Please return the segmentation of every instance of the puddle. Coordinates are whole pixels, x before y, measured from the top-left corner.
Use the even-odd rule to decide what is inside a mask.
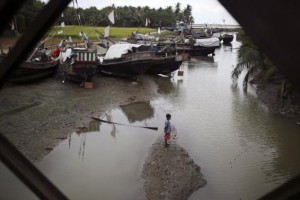
[[[123,112],[126,116],[129,122],[132,123],[139,121],[143,121],[147,119],[150,119],[154,117],[154,110],[152,106],[151,107],[150,102],[136,102],[138,103],[127,104],[129,105],[124,105],[120,106]]]
[[[145,195],[143,189],[143,181],[141,174],[144,162],[148,155],[149,149],[159,135],[160,131],[155,131],[143,128],[133,127],[134,126],[157,126],[161,124],[154,119],[155,112],[149,101],[148,103],[138,103],[122,106],[101,117],[105,120],[108,120],[133,126],[125,126],[105,123],[96,121],[92,121],[89,127],[82,129],[78,132],[74,132],[70,137],[61,143],[41,161],[36,164],[40,170],[50,178],[54,183],[59,188],[71,199],[111,199],[145,199]]]

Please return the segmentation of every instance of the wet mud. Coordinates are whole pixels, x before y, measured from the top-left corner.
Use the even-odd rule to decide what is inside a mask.
[[[61,141],[66,139],[74,132],[84,132],[89,131],[90,127],[95,127],[99,128],[99,123],[91,119],[94,117],[103,117],[111,110],[117,107],[122,109],[130,122],[139,121],[147,116],[153,117],[154,113],[148,102],[162,94],[168,93],[168,87],[171,87],[170,80],[159,77],[151,77],[145,76],[139,79],[135,82],[125,79],[120,79],[100,76],[94,77],[94,89],[85,89],[76,84],[69,82],[62,82],[63,79],[58,75],[53,78],[46,79],[35,83],[23,85],[15,85],[7,83],[0,92],[0,126],[2,134],[8,138],[22,153],[32,161],[36,162],[40,160],[52,151]],[[193,192],[206,183],[200,171],[200,167],[195,164],[186,151],[177,144],[172,142],[170,148],[165,149],[162,144],[162,139],[160,138],[149,151],[149,157],[144,165],[143,171],[141,175],[145,181],[144,187],[147,199],[187,199]],[[141,110],[137,113],[131,113],[131,105]]]
[[[56,77],[47,79],[34,83],[23,85],[15,85],[8,83],[4,87],[0,92],[0,124],[1,132],[24,154],[32,161],[39,160],[49,153],[61,140],[61,138],[65,138],[73,132],[77,130],[88,126],[92,116],[97,117],[104,115],[108,111],[116,107],[136,102],[147,102],[156,96],[157,92],[157,86],[150,78],[146,77],[140,78],[136,83],[126,79],[119,79],[97,75],[94,79],[94,89],[86,89],[78,85],[71,82],[66,82],[62,83],[63,78],[58,75]]]
[[[151,200],[166,199],[179,200],[183,200],[187,199],[193,192],[206,185],[206,181],[203,177],[203,175],[199,166],[195,164],[193,160],[189,157],[188,152],[177,144],[174,139],[167,148],[165,147],[162,139],[158,138],[157,142],[152,146],[150,153],[144,165],[143,172],[142,176],[143,176],[145,180],[144,187],[146,194],[147,199]]]

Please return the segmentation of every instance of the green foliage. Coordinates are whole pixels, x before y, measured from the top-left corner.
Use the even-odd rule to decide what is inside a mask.
[[[31,21],[42,8],[43,8],[44,4],[43,2],[35,0],[28,0],[26,1],[25,1],[22,7],[17,13],[15,16],[15,20],[16,20],[18,32],[23,33]]]
[[[259,76],[265,81],[269,80],[277,73],[277,69],[276,67],[271,61],[264,53],[261,49],[256,46],[249,36],[248,36],[242,32],[239,32],[238,37],[242,44],[239,50],[238,51],[238,60],[237,64],[233,69],[231,74],[231,78],[235,81],[236,81],[244,70],[246,70],[246,74],[243,81],[243,86],[247,87],[250,77],[253,77],[258,74],[263,76]]]
[[[113,9],[115,14],[115,22],[114,26],[121,27],[134,27],[145,26],[146,18],[150,19],[150,27],[155,28],[159,26],[173,26],[177,20],[193,21],[193,18],[191,14],[192,8],[189,4],[182,12],[178,6],[177,10],[173,11],[172,7],[154,9],[147,6],[143,7],[133,7],[131,6],[117,7],[113,5],[111,6],[105,7],[99,10],[95,7],[91,7],[86,9],[76,9],[72,7],[69,7],[65,10],[64,15],[65,24],[70,25],[76,25],[99,26],[106,26],[110,24],[107,16]],[[77,22],[75,12],[81,16],[81,25]],[[60,20],[58,20],[58,24],[60,24]],[[178,17],[176,12],[178,12]]]
[[[192,7],[189,5],[181,11],[180,5],[182,4],[178,3],[176,4],[174,9],[170,6],[163,8],[154,9],[147,6],[143,7],[135,7],[129,6],[117,7],[114,5],[102,8],[100,10],[93,6],[89,8],[85,9],[79,8],[74,8],[72,2],[69,7],[65,9],[63,18],[61,17],[57,20],[56,25],[60,25],[62,21],[66,25],[75,26],[98,26],[105,27],[111,24],[108,18],[109,13],[114,10],[115,16],[115,27],[144,27],[147,17],[150,21],[149,27],[153,28],[162,27],[171,27],[175,25],[177,21],[183,21],[189,23],[194,21],[192,14]],[[15,16],[19,33],[20,32],[23,33],[30,22],[35,16],[43,7],[45,3],[39,0],[26,0],[22,8]],[[124,36],[124,34],[117,32],[115,37]]]

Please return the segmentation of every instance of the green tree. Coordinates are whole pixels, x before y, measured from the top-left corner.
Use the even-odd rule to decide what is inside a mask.
[[[244,70],[246,70],[246,72],[245,76],[243,80],[243,86],[247,88],[250,78],[254,78],[258,81],[267,81],[271,79],[276,75],[278,74],[278,71],[276,67],[260,48],[258,48],[250,38],[250,37],[246,35],[243,33],[239,33],[239,34],[238,38],[241,40],[242,44],[238,51],[238,60],[237,64],[232,71],[231,76],[231,78],[235,81],[236,81]]]
[[[175,7],[175,11],[174,12],[176,17],[176,21],[182,21],[183,20],[183,16],[181,10],[181,4],[178,2]]]
[[[183,21],[187,23],[193,23],[194,21],[194,19],[192,15],[192,6],[190,6],[189,3],[185,9],[184,8],[182,15],[183,13]]]

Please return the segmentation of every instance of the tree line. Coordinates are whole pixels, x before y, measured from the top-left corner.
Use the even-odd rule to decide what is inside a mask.
[[[73,1],[67,9],[63,12],[63,16],[58,19],[56,25],[60,25],[63,21],[65,25],[75,25],[98,26],[108,26],[110,23],[108,16],[111,11],[114,11],[115,23],[113,26],[124,27],[134,27],[145,26],[146,20],[147,20],[148,27],[154,28],[161,27],[173,27],[177,21],[182,21],[186,23],[194,23],[194,19],[192,15],[192,6],[188,5],[182,9],[182,4],[178,3],[173,7],[171,6],[155,9],[148,6],[141,7],[123,6],[122,7],[113,5],[99,9],[95,6],[85,9],[76,6],[77,1]],[[30,22],[34,17],[43,7],[45,3],[38,0],[27,0],[24,4],[22,8],[14,17],[9,27],[12,28],[12,27],[20,33],[23,33]]]

